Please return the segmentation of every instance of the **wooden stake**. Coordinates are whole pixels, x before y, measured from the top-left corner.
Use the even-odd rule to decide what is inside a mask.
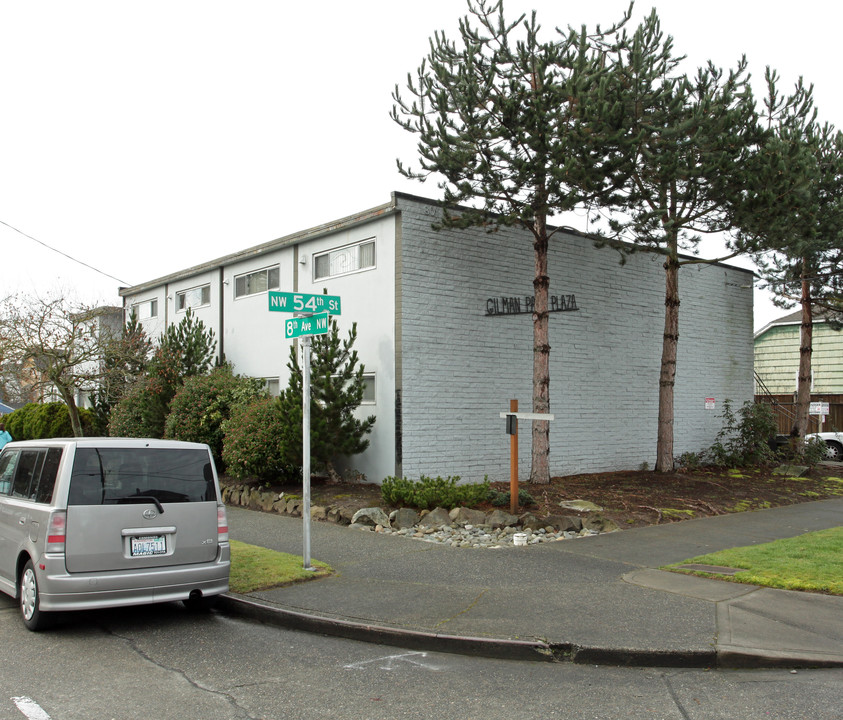
[[[518,419],[513,417],[515,433],[510,436],[511,452],[510,475],[510,513],[515,516],[518,506]],[[518,399],[510,399],[510,412],[514,413],[518,411]]]

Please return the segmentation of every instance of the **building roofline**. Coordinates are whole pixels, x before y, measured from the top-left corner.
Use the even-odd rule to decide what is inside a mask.
[[[773,327],[779,327],[801,325],[801,309],[773,320],[768,323],[754,334],[754,338],[756,339]],[[815,311],[812,314],[812,320],[813,324],[824,323],[828,321],[823,312],[819,313]]]
[[[119,288],[118,293],[122,297],[139,294],[157,287],[188,278],[232,264],[310,240],[316,239],[339,230],[343,230],[400,212],[398,205],[399,199],[438,207],[442,205],[441,201],[398,191],[391,191],[391,201],[348,216],[284,236],[258,245],[192,266],[185,269],[132,286]],[[568,226],[556,226],[548,225],[549,231],[561,231],[571,235],[593,240],[618,249],[631,248],[638,252],[650,252],[661,254],[656,248],[639,248],[628,242],[610,239],[580,231]],[[755,275],[753,271],[717,261],[709,264],[717,266],[721,266]],[[464,206],[453,206],[453,210],[469,210]],[[681,258],[693,259],[691,255],[680,254]]]
[[[315,239],[339,230],[344,230],[397,212],[394,197],[390,202],[347,216],[343,218],[300,231],[227,255],[136,285],[119,289],[119,296],[124,297],[140,293],[157,287],[252,258],[309,240]]]

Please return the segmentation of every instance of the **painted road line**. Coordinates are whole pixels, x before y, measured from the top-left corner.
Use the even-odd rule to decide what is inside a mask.
[[[51,720],[49,714],[40,707],[35,701],[30,698],[25,696],[13,697],[11,699],[23,715],[30,720]]]

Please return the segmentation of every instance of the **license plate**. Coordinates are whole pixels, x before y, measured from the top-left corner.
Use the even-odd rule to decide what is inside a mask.
[[[140,556],[149,556],[166,554],[166,544],[164,535],[156,535],[154,536],[135,536],[131,537],[131,556],[135,557]]]

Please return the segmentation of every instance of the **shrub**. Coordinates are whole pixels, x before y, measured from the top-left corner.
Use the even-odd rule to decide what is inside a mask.
[[[448,509],[461,506],[473,506],[485,501],[489,497],[490,487],[488,479],[481,483],[457,485],[460,476],[450,476],[446,479],[421,476],[417,483],[406,478],[389,477],[384,480],[381,486],[382,499],[388,505],[412,507],[420,509],[431,509],[439,506]]]
[[[15,440],[40,439],[58,437],[73,437],[73,431],[67,406],[62,402],[43,403],[31,403],[11,413],[6,417],[5,422],[7,429]],[[95,426],[95,417],[91,411],[80,407],[78,410],[83,432],[87,436],[91,435]]]
[[[29,428],[32,421],[32,417],[39,406],[37,403],[29,403],[5,416],[4,420],[7,430],[15,440],[20,440],[33,439],[30,433]]]
[[[737,467],[768,462],[774,459],[774,454],[769,445],[769,440],[776,434],[777,426],[770,407],[763,403],[745,402],[736,415],[732,408],[731,402],[727,399],[724,403],[722,416],[724,423],[713,446],[703,453],[703,460],[709,464],[721,467]]]
[[[256,478],[262,481],[269,481],[280,477],[286,480],[292,479],[297,473],[300,477],[300,469],[285,462],[285,448],[283,447],[282,430],[287,420],[283,415],[277,400],[264,397],[248,403],[243,403],[233,406],[229,418],[222,423],[224,438],[222,452],[222,460],[229,474],[238,479]]]
[[[497,507],[506,507],[510,506],[511,493],[498,491],[490,487],[488,495],[488,499],[491,504]],[[525,490],[519,488],[518,497],[518,506],[527,507],[535,504],[534,498]]]
[[[356,323],[353,323],[345,340],[340,339],[337,321],[332,319],[328,334],[313,336],[311,359],[310,445],[313,467],[334,475],[333,460],[338,457],[354,455],[365,451],[369,444],[368,436],[375,422],[375,415],[361,420],[356,414],[364,395],[364,366],[359,363],[357,351],[352,349],[357,337]],[[300,464],[302,456],[302,388],[303,378],[296,347],[291,345],[288,367],[290,374],[288,385],[279,398],[285,417],[289,420],[284,438],[288,464]]]
[[[226,364],[216,368],[208,375],[200,375],[187,378],[170,403],[170,411],[165,422],[164,437],[184,441],[207,443],[211,448],[216,461],[221,463],[224,437],[223,423],[229,419],[233,407],[239,404],[248,403],[266,395],[262,379],[235,376],[230,365]]]
[[[130,437],[160,437],[159,416],[163,417],[163,408],[159,408],[155,413],[150,413],[150,407],[156,403],[157,393],[157,378],[147,376],[141,378],[125,393],[123,397],[111,411],[108,426],[108,432],[110,436]],[[163,428],[163,419],[160,424]]]

